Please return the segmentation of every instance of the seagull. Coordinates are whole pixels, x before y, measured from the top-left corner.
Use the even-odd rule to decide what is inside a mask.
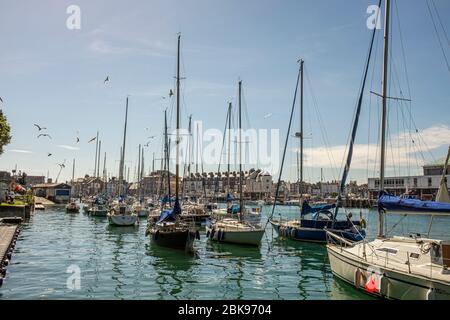
[[[76,139],[76,143],[79,143],[80,140],[78,136]]]
[[[96,137],[93,138],[88,141],[88,143],[92,142],[96,140]]]
[[[172,90],[173,89],[170,89],[169,96],[170,97],[172,97],[174,94]]]
[[[106,84],[106,82],[109,82],[109,77],[108,75],[104,81],[104,84]]]
[[[45,127],[41,127],[40,125],[36,124],[33,125],[36,126],[38,130],[39,131],[48,129]]]
[[[269,118],[274,114],[271,113],[269,113],[265,115],[264,118],[265,119]]]
[[[42,136],[47,137],[50,139],[52,139],[50,135],[48,134],[40,134],[36,137],[38,138]]]
[[[62,164],[56,164],[61,167],[59,168],[65,168],[65,164],[63,162]]]
[[[0,100],[3,104],[3,100],[0,96]]]
[[[52,156],[52,153],[48,153],[48,157]]]

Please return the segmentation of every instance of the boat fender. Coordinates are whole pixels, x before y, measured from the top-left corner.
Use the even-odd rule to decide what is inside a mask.
[[[159,236],[159,230],[157,230],[154,235],[154,240],[157,240]]]
[[[0,278],[0,287],[1,287],[3,283],[3,279],[1,276]]]
[[[8,258],[7,260],[6,258],[3,262],[4,267],[5,266],[8,266],[9,262]]]
[[[209,238],[210,234],[210,230],[207,230],[206,235],[207,238]]]
[[[0,271],[0,278],[4,278],[6,275],[6,269],[1,268]]]
[[[432,288],[430,288],[427,293],[426,295],[426,299],[429,300],[434,300],[436,299],[435,294],[435,290]]]
[[[217,240],[219,240],[220,241],[222,237],[222,231],[220,228],[217,233]]]
[[[210,238],[213,239],[215,233],[215,229],[213,228],[211,231]]]
[[[226,231],[222,230],[220,238],[221,241],[223,241],[225,237],[225,232]]]
[[[195,238],[198,240],[200,240],[200,234],[198,230],[196,230],[195,234]]]
[[[361,270],[359,268],[355,271],[354,284],[356,288],[359,288],[360,287],[361,281]]]
[[[362,229],[365,229],[367,225],[366,221],[364,220],[366,219],[361,219],[360,221],[360,225]]]

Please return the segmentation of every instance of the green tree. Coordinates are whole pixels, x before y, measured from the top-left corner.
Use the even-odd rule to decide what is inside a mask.
[[[8,144],[10,143],[11,138],[10,131],[10,127],[5,116],[4,115],[2,110],[0,110],[0,156],[3,152],[3,147]]]

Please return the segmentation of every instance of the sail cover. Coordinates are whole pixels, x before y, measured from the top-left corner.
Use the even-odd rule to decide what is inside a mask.
[[[304,200],[301,211],[301,216],[303,216],[311,213],[315,213],[323,211],[330,210],[336,207],[336,205],[334,204],[330,204],[316,205],[310,206],[308,202]]]
[[[389,210],[422,212],[437,213],[441,212],[442,213],[450,213],[450,203],[437,202],[431,201],[423,201],[418,199],[414,199],[395,196],[384,192],[380,192],[378,201],[378,205],[380,209]]]

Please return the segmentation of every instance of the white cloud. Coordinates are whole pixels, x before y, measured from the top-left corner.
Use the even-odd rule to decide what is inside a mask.
[[[426,158],[429,154],[429,152],[450,144],[450,127],[442,125],[443,126],[434,126],[426,129],[418,133],[416,132],[411,133],[407,132],[397,134],[387,141],[387,167],[391,169],[394,165],[397,167],[405,167],[409,164],[414,164],[425,165],[422,155]],[[330,162],[330,157],[336,161],[336,165],[340,166],[344,157],[347,153],[347,145],[337,145],[329,148],[321,147],[306,149],[304,150],[306,158],[305,166],[315,168],[329,168],[333,166]],[[380,153],[377,144],[356,144],[354,147],[351,169],[360,169],[373,169],[375,164],[379,162]],[[291,152],[298,152],[295,148]]]
[[[10,150],[6,150],[9,152],[19,153],[30,154],[34,152],[27,150],[16,149],[12,149]]]
[[[56,146],[63,149],[75,151],[80,149],[80,148],[67,145],[58,145]]]

